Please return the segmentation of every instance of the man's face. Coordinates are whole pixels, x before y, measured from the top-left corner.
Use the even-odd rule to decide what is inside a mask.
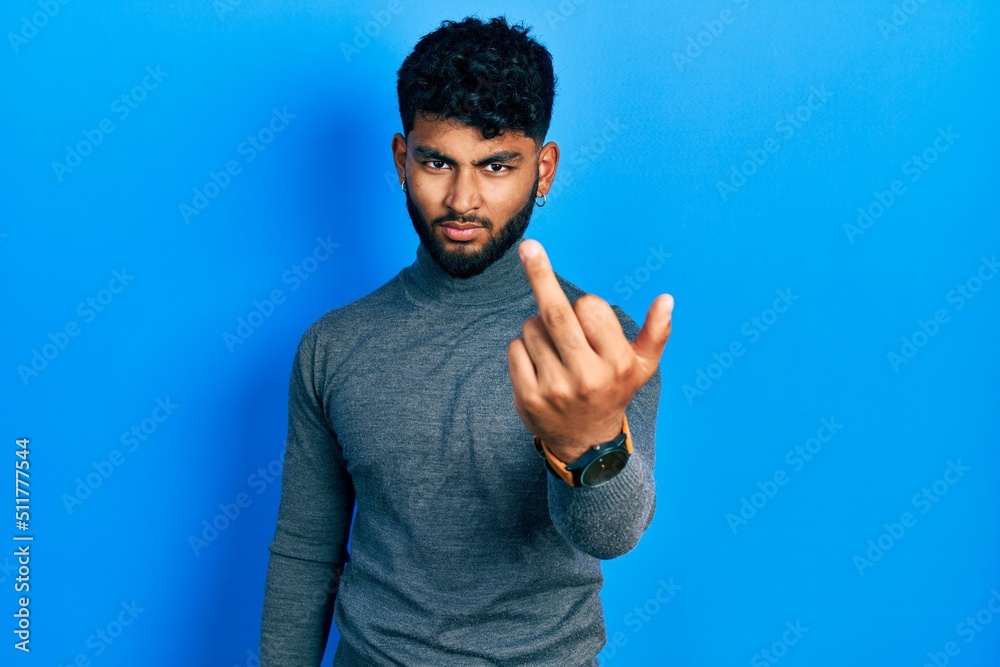
[[[522,237],[528,225],[536,197],[549,190],[559,151],[552,142],[539,149],[530,137],[510,131],[489,140],[484,139],[479,129],[450,120],[428,120],[418,116],[408,137],[397,134],[393,140],[393,150],[401,180],[406,177],[406,205],[413,225],[422,243],[434,260],[451,276],[465,278],[481,273]]]

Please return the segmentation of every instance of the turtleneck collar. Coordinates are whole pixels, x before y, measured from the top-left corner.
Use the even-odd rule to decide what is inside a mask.
[[[520,240],[480,274],[464,279],[452,277],[436,263],[422,243],[418,245],[415,262],[401,272],[412,296],[419,301],[456,305],[489,305],[516,300],[531,293],[531,287],[523,268],[518,252]]]

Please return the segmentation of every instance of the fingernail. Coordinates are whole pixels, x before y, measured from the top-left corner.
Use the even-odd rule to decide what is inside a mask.
[[[539,252],[539,245],[535,242],[524,241],[520,244],[519,249],[522,258],[532,258],[538,256]]]

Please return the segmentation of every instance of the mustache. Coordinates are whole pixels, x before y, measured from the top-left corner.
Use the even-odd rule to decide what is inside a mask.
[[[439,225],[447,222],[466,223],[472,223],[477,224],[488,230],[492,230],[493,224],[489,219],[477,216],[460,216],[447,214],[434,219],[431,223],[432,226]]]

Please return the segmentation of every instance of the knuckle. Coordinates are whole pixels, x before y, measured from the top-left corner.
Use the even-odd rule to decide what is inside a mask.
[[[617,319],[611,306],[602,298],[596,295],[587,293],[578,298],[574,306],[582,309],[577,312],[585,312],[591,319],[605,321],[611,318]]]
[[[610,325],[614,314],[607,302],[595,295],[585,294],[578,298],[574,305],[574,310],[584,330],[589,332],[600,331]]]
[[[522,409],[527,413],[534,414],[541,412],[544,407],[544,402],[539,394],[532,392],[522,392],[519,398]]]
[[[569,321],[569,314],[565,309],[554,306],[548,306],[543,309],[540,314],[545,323],[550,326],[558,328],[566,325]]]
[[[589,399],[595,396],[601,389],[601,384],[594,378],[589,376],[579,379],[577,386],[576,393],[579,398],[585,399]]]
[[[579,380],[578,393],[582,398],[588,399],[592,399],[603,396],[610,389],[614,387],[617,379],[611,369],[605,368],[601,368],[600,370],[586,375]]]
[[[527,348],[525,340],[520,337],[512,340],[507,348],[507,355],[508,363],[512,366],[522,361],[527,353]]]
[[[551,404],[558,410],[562,410],[569,405],[573,397],[573,392],[566,382],[552,382],[547,388],[546,393],[546,397]]]
[[[610,308],[605,300],[598,296],[590,293],[585,293],[577,298],[574,304],[574,310],[579,314],[587,314],[592,317],[600,317],[604,315],[606,309],[610,311]]]
[[[611,361],[613,377],[617,381],[621,381],[630,378],[633,371],[633,367],[632,360],[624,356],[617,356]]]

